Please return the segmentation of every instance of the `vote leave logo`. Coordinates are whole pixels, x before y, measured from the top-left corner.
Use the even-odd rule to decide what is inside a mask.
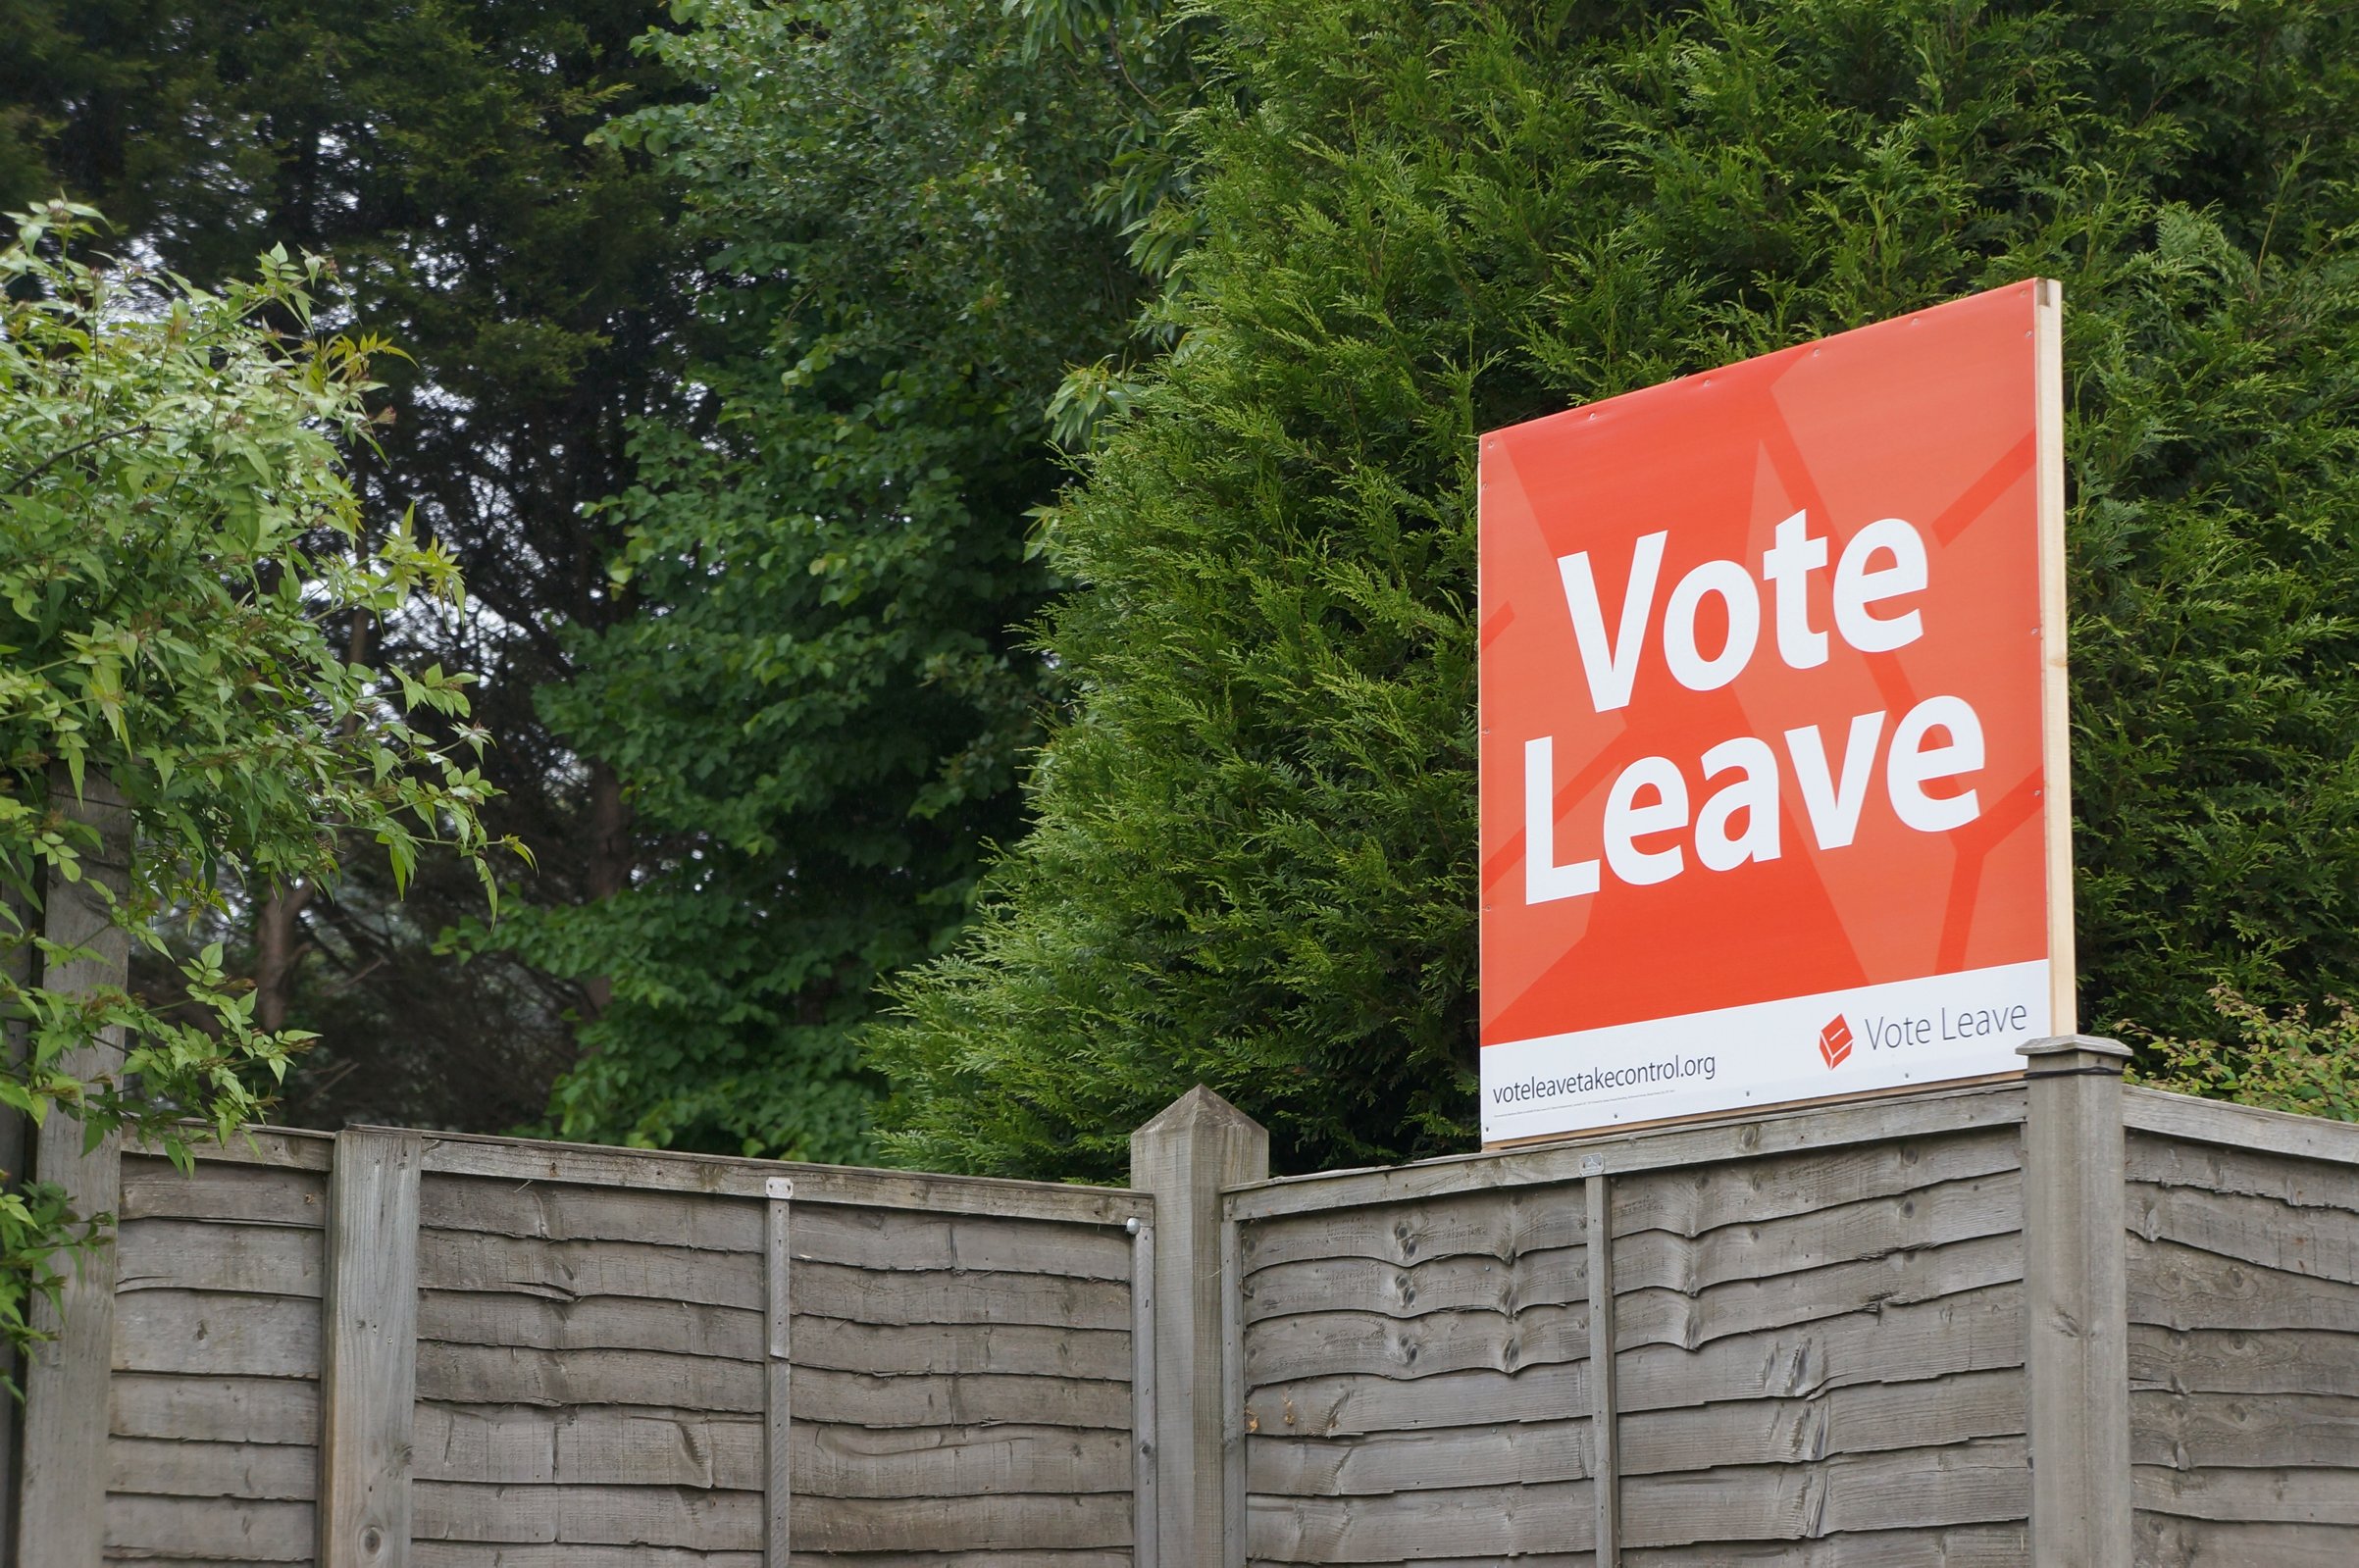
[[[2068,805],[2046,760],[2063,743],[2060,605],[2061,448],[2056,422],[2055,299],[2030,281],[1484,435],[1480,453],[1481,1035],[1485,1069],[1543,1079],[1654,1054],[1718,1052],[1717,1074],[1667,1092],[1655,1115],[1795,1095],[1742,1053],[1794,1070],[1788,1042],[1840,1005],[1925,1012],[1959,987],[1920,996],[1892,988],[1981,973],[1984,987],[2037,1000],[2052,963],[2049,885]],[[1493,1138],[1629,1119],[1625,1109],[1585,1121],[1569,1090],[1556,1124],[1522,1101],[1485,1113]],[[1850,1075],[1949,1072],[1929,1057],[1870,1055]],[[1853,1055],[1853,1030],[1840,1015],[1817,1034],[1828,1071]]]
[[[1838,1015],[1821,1029],[1818,1040],[1819,1051],[1827,1068],[1831,1070],[1841,1065],[1852,1053],[1854,1038],[1845,1017]]]

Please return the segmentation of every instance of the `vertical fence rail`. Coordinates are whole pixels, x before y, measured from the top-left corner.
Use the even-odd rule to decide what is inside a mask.
[[[36,1330],[49,1336],[26,1359],[16,1553],[21,1568],[91,1568],[103,1555],[109,1389],[115,1321],[116,1254],[111,1241],[78,1253],[64,1267],[65,1283],[56,1306],[36,1298],[31,1316]],[[69,996],[124,986],[128,980],[129,936],[114,922],[114,904],[129,891],[130,813],[105,776],[91,772],[77,792],[61,768],[51,770],[52,796],[68,817],[97,834],[98,848],[83,858],[79,882],[51,877],[41,920],[47,940],[79,955],[45,968],[43,988]],[[32,1175],[64,1189],[77,1216],[109,1215],[119,1203],[121,1137],[111,1133],[84,1149],[81,1123],[63,1113],[51,1115],[36,1141]],[[112,1080],[122,1069],[125,1045],[118,1031],[112,1031],[62,1057],[61,1069],[83,1081]]]
[[[1134,1239],[1132,1284],[1134,1538],[1133,1568],[1158,1568],[1158,1470],[1156,1446],[1157,1413],[1155,1383],[1155,1230],[1153,1222],[1132,1218],[1125,1227]]]
[[[419,1224],[423,1140],[418,1133],[368,1130],[339,1133],[330,1182],[321,1381],[320,1568],[406,1568],[411,1560],[411,1449],[416,1394]]]
[[[792,1533],[792,1417],[791,1214],[794,1186],[792,1178],[776,1177],[765,1180],[766,1215],[764,1504],[764,1558],[767,1568],[789,1568]]]
[[[1586,1273],[1588,1288],[1589,1350],[1587,1372],[1591,1395],[1591,1459],[1595,1516],[1594,1560],[1597,1568],[1615,1568],[1618,1562],[1620,1520],[1617,1391],[1616,1383],[1611,1178],[1605,1173],[1603,1156],[1591,1155],[1583,1160],[1586,1212]]]

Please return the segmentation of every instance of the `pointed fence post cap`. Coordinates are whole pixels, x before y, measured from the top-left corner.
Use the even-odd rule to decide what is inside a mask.
[[[1183,1128],[1205,1130],[1229,1127],[1247,1128],[1256,1133],[1265,1132],[1259,1124],[1216,1092],[1200,1084],[1135,1131],[1133,1136],[1169,1133]]]

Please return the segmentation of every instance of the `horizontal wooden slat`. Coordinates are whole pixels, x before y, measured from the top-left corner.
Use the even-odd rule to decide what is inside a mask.
[[[861,1425],[874,1428],[973,1425],[1005,1422],[1129,1431],[1134,1416],[1130,1384],[1014,1376],[874,1376],[796,1366],[793,1391],[795,1420]]]
[[[2287,1157],[2264,1151],[2132,1132],[2126,1139],[2126,1175],[2131,1183],[2272,1198],[2298,1209],[2335,1210],[2345,1214],[2359,1213],[2359,1167]]]
[[[2132,1391],[2196,1391],[2256,1395],[2317,1393],[2359,1398],[2359,1333],[2283,1331],[2260,1333],[2231,1329],[2174,1330],[2132,1321],[2128,1339]]]
[[[305,1501],[254,1501],[227,1504],[220,1498],[109,1495],[106,1506],[105,1539],[109,1559],[180,1561],[198,1559],[243,1563],[291,1563],[311,1561],[317,1543],[315,1505]]]
[[[2124,1094],[2125,1126],[2135,1131],[2350,1166],[2359,1165],[2359,1126],[2320,1118],[2188,1097],[2143,1087],[2128,1087]]]
[[[226,1141],[219,1139],[210,1124],[184,1123],[180,1130],[190,1155],[197,1165],[214,1163],[325,1172],[333,1165],[334,1134],[284,1128],[245,1127],[235,1130]],[[138,1153],[161,1163],[168,1163],[160,1144],[136,1146]]]
[[[181,1219],[142,1219],[123,1222],[118,1231],[118,1294],[167,1287],[317,1299],[322,1293],[324,1231],[279,1225],[232,1224]]]
[[[943,1552],[945,1568],[973,1552],[1119,1547],[1132,1543],[1130,1496],[1119,1493],[1068,1495],[1007,1493],[994,1496],[887,1499],[796,1497],[793,1528],[798,1552]]]
[[[1132,1321],[1130,1283],[1054,1274],[972,1270],[881,1271],[797,1259],[792,1272],[792,1302],[795,1313],[886,1325],[1034,1324],[1088,1330],[1129,1330]]]
[[[764,1409],[763,1368],[757,1363],[643,1350],[587,1350],[559,1352],[515,1347],[468,1346],[427,1340],[417,1345],[417,1397],[453,1404],[593,1405],[676,1406],[721,1413],[753,1413]]]
[[[117,1372],[214,1373],[266,1377],[312,1377],[319,1371],[320,1302],[299,1297],[159,1290],[147,1290],[118,1298],[113,1363]]]
[[[1832,1457],[1819,1464],[1753,1467],[1625,1478],[1622,1516],[1626,1542],[1635,1546],[1711,1543],[1795,1541],[1827,1534],[1931,1528],[2026,1519],[2030,1485],[2025,1441],[2019,1438],[1986,1440],[1937,1448],[1909,1448],[1872,1454]]]
[[[2288,1468],[2178,1470],[2137,1464],[2132,1471],[2135,1507],[2148,1512],[2226,1522],[2305,1524],[2359,1527],[2359,1472],[2352,1469]]]
[[[1250,1492],[1265,1497],[1361,1496],[1405,1492],[1493,1487],[1505,1489],[1589,1479],[1590,1423],[1585,1419],[1392,1432],[1354,1437],[1293,1436],[1283,1427],[1249,1439],[1247,1472]]]
[[[118,1373],[110,1381],[110,1430],[115,1436],[136,1438],[203,1438],[230,1442],[316,1444],[320,1434],[318,1385],[309,1379]]]
[[[2131,1184],[2126,1193],[2127,1221],[2131,1233],[2149,1241],[2171,1241],[2272,1269],[2359,1285],[2359,1213],[2329,1209],[2297,1209],[2277,1198],[2202,1191],[2188,1188]]]
[[[1368,1204],[1400,1203],[1461,1190],[1472,1180],[1497,1190],[1579,1181],[1593,1159],[1616,1177],[1647,1171],[1940,1136],[2022,1123],[2025,1103],[2022,1086],[2013,1083],[1965,1087],[1842,1105],[1807,1107],[1752,1118],[1566,1140],[1536,1148],[1448,1157],[1396,1168],[1283,1178],[1234,1189],[1226,1195],[1225,1213],[1240,1222]]]
[[[1379,1379],[1409,1379],[1478,1368],[1507,1372],[1538,1364],[1577,1361],[1587,1357],[1587,1308],[1584,1302],[1572,1305],[1537,1305],[1510,1317],[1493,1312],[1439,1312],[1403,1320],[1366,1312],[1329,1312],[1269,1319],[1247,1327],[1243,1340],[1249,1387],[1311,1378],[1356,1375]]]
[[[2293,1393],[2259,1396],[2134,1391],[2130,1399],[2132,1450],[2137,1463],[2179,1469],[2318,1466],[2350,1470],[2352,1486],[2359,1489],[2359,1397]]]
[[[676,1353],[759,1361],[764,1355],[764,1318],[758,1310],[623,1295],[590,1295],[575,1299],[484,1290],[466,1291],[427,1289],[420,1290],[417,1329],[420,1339],[456,1344],[520,1346],[550,1350],[657,1348]]]
[[[1692,1350],[1730,1336],[1769,1332],[1859,1312],[1919,1303],[2022,1279],[2023,1249],[2020,1235],[2002,1235],[1784,1275],[1714,1285],[1693,1295],[1669,1289],[1638,1289],[1615,1296],[1616,1341],[1624,1349],[1665,1342]]]
[[[2021,1174],[2007,1170],[1772,1220],[1723,1226],[1691,1238],[1657,1230],[1616,1236],[1614,1276],[1617,1293],[1659,1287],[1690,1293],[1731,1281],[1755,1281],[2005,1236],[2021,1231],[2023,1206]]]
[[[1570,1482],[1507,1489],[1494,1487],[1398,1492],[1355,1497],[1248,1496],[1247,1548],[1249,1557],[1293,1563],[1396,1563],[1453,1557],[1500,1558],[1543,1551],[1588,1550],[1594,1539],[1595,1510],[1588,1482]]]
[[[191,1433],[175,1440],[111,1438],[106,1446],[109,1492],[215,1498],[231,1507],[228,1499],[314,1500],[317,1487],[316,1451],[310,1446],[195,1440],[210,1434]]]
[[[158,1219],[200,1219],[233,1223],[282,1225],[313,1229],[324,1228],[326,1176],[298,1169],[279,1170],[205,1160],[185,1176],[165,1160],[125,1157],[119,1214],[124,1221]]]
[[[2023,1568],[2030,1559],[2026,1526],[2004,1524],[1836,1535],[1814,1540],[1784,1543],[1689,1545],[1623,1549],[1619,1559],[1624,1568]]]
[[[931,1215],[893,1210],[823,1205],[804,1210],[798,1186],[791,1245],[796,1262],[832,1263],[872,1271],[978,1271],[1044,1274],[1118,1282],[1131,1279],[1131,1238],[1120,1229],[991,1216]]]
[[[2131,1322],[2183,1330],[2203,1328],[2348,1331],[2359,1327],[2359,1286],[2275,1270],[2166,1241],[2150,1241],[2132,1235],[2128,1239],[2128,1309]]]
[[[628,1407],[552,1409],[527,1406],[458,1406],[423,1399],[414,1410],[414,1475],[423,1480],[508,1484],[644,1485],[756,1491],[762,1486],[763,1431],[757,1414],[725,1415]]]
[[[410,1547],[410,1568],[766,1568],[759,1550],[712,1552],[667,1547],[562,1544],[487,1544],[467,1543],[415,1541]]]
[[[795,1315],[793,1326],[793,1359],[798,1375],[806,1367],[874,1374],[1005,1374],[1088,1380],[1127,1380],[1133,1371],[1129,1332],[1057,1329],[1029,1324],[992,1324],[881,1326]]]
[[[1942,1137],[1927,1137],[1682,1169],[1654,1171],[1623,1178],[1615,1187],[1615,1231],[1618,1237],[1657,1229],[1694,1238],[1719,1231],[1894,1199],[1922,1190],[2020,1173],[2021,1137],[2011,1125]]]
[[[427,1172],[485,1177],[511,1182],[540,1182],[759,1198],[766,1195],[766,1182],[779,1176],[794,1180],[797,1204],[857,1205],[913,1210],[926,1214],[1015,1215],[1076,1224],[1120,1227],[1130,1218],[1152,1219],[1153,1198],[1125,1190],[1053,1184],[795,1164],[666,1151],[630,1150],[464,1135],[434,1135],[426,1143]]]
[[[962,1549],[953,1554],[930,1552],[884,1552],[852,1554],[797,1550],[791,1553],[792,1568],[1132,1568],[1133,1557],[1126,1547],[1109,1548],[1037,1548],[1005,1551]]]
[[[1001,1426],[878,1430],[847,1426],[812,1426],[796,1422],[794,1437],[794,1491],[798,1503],[812,1496],[924,1499],[1005,1493],[1128,1493],[1134,1480],[1128,1433],[1031,1426]]]
[[[607,1487],[473,1484],[420,1479],[411,1485],[414,1540],[673,1547],[734,1551],[759,1550],[761,1542],[762,1497],[757,1492],[727,1492],[657,1486]]]
[[[641,1241],[549,1241],[437,1229],[421,1229],[419,1236],[419,1284],[425,1290],[511,1291],[562,1299],[595,1295],[640,1297],[760,1310],[764,1300],[763,1265],[759,1254],[712,1251]]]
[[[1505,1259],[1584,1244],[1586,1216],[1577,1186],[1499,1191],[1486,1189],[1436,1194],[1419,1200],[1301,1213],[1242,1225],[1239,1247],[1249,1282],[1262,1269],[1337,1258],[1359,1258],[1396,1265],[1426,1263],[1461,1256]]]
[[[1249,1274],[1241,1288],[1247,1325],[1297,1314],[1352,1310],[1401,1318],[1450,1309],[1511,1314],[1532,1304],[1586,1301],[1586,1252],[1577,1246],[1520,1254],[1510,1260],[1465,1252],[1407,1265],[1358,1257],[1315,1259],[1281,1264]]]
[[[2140,1512],[2136,1517],[2135,1562],[2142,1568],[2239,1568],[2243,1565],[2264,1565],[2268,1568],[2349,1568],[2353,1560],[2352,1534],[2345,1527],[2290,1524],[2217,1523]]]
[[[660,1241],[667,1245],[702,1250],[756,1252],[762,1247],[763,1207],[757,1198],[722,1198],[708,1194],[578,1186],[544,1182],[518,1182],[430,1173],[421,1180],[420,1223],[428,1228],[557,1241]]]

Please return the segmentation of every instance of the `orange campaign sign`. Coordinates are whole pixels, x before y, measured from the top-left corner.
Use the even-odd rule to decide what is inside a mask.
[[[1484,435],[1480,449],[1481,1094],[1487,1143],[2019,1071],[2018,1044],[2074,1029],[2063,634],[2060,299],[2055,283],[2035,279]]]

